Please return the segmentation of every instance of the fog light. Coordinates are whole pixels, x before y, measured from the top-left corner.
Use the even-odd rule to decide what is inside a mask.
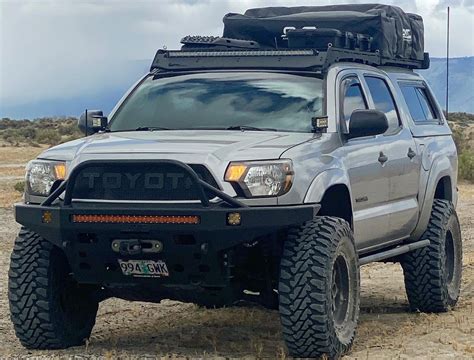
[[[45,223],[51,223],[52,221],[52,212],[50,211],[44,211],[42,214],[42,222]]]
[[[228,213],[227,216],[227,223],[228,225],[237,226],[241,224],[241,214],[239,213]]]

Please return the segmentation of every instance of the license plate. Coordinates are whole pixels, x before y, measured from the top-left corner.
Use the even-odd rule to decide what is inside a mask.
[[[122,260],[118,260],[123,274],[128,276],[141,277],[169,277],[169,272],[166,263],[160,260],[156,261],[150,260],[130,260],[126,261]]]

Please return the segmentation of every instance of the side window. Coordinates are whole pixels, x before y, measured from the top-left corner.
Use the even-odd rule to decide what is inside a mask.
[[[386,134],[391,134],[397,131],[401,124],[393,97],[386,83],[383,79],[377,77],[369,76],[365,76],[365,79],[373,100],[376,111],[377,110],[384,112],[386,116],[388,121],[389,127]]]
[[[344,80],[342,85],[343,93],[342,113],[343,119],[346,123],[346,129],[348,129],[349,122],[351,115],[354,110],[363,109],[368,109],[367,105],[361,86],[356,77],[351,77]]]
[[[437,121],[438,119],[437,114],[425,87],[423,85],[415,84],[401,84],[400,87],[411,116],[414,122],[420,123],[430,121]]]

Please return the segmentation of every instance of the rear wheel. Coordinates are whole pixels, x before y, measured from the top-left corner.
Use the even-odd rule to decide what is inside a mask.
[[[320,217],[297,228],[291,230],[285,243],[281,262],[279,292],[279,307],[284,337],[291,356],[300,357],[313,357],[328,356],[336,359],[349,350],[354,340],[359,312],[359,288],[360,284],[358,259],[351,230],[347,222],[339,218],[327,217]]]
[[[25,347],[33,349],[57,349],[83,344],[89,336],[94,325],[98,306],[98,299],[94,296],[95,288],[78,285],[71,276],[69,266],[62,251],[33,232],[22,229],[17,237],[11,257],[9,276],[9,290],[8,294],[10,306],[11,317],[17,337]]]
[[[421,239],[430,239],[430,245],[407,254],[403,256],[401,263],[404,273],[407,296],[412,310],[419,310],[425,312],[444,312],[457,303],[460,291],[462,267],[462,243],[459,222],[453,204],[446,200],[435,199],[433,205],[431,216],[428,226]]]

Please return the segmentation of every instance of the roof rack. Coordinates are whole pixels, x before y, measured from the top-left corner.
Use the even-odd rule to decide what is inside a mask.
[[[333,63],[344,62],[352,62],[376,66],[393,66],[414,69],[427,69],[429,65],[429,56],[427,52],[423,61],[400,59],[391,59],[383,58],[378,52],[360,51],[330,47],[325,51],[319,51],[311,49],[260,50],[244,48],[236,50],[222,50],[206,48],[202,50],[193,49],[189,50],[158,50],[151,65],[150,71],[164,71],[215,69],[262,69],[289,70],[326,71]]]
[[[218,50],[244,49],[260,49],[260,44],[254,41],[242,40],[221,37],[215,36],[194,36],[188,35],[181,39],[182,46],[181,50],[203,50],[207,49]]]

